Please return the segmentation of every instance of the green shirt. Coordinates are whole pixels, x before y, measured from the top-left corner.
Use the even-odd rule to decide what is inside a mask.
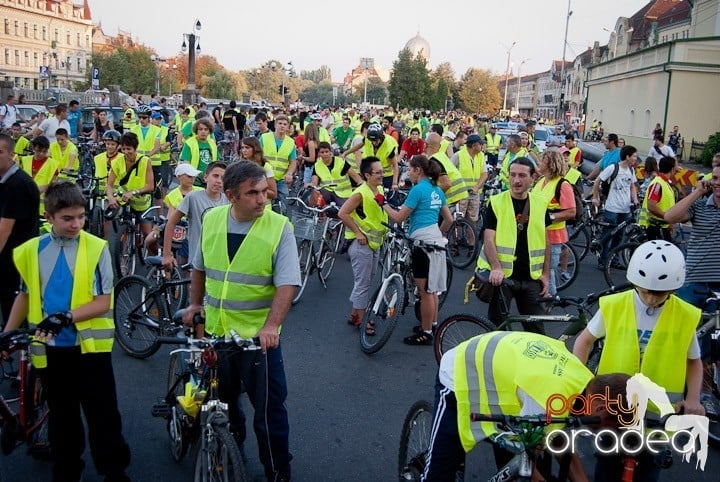
[[[198,145],[200,157],[198,163],[197,169],[199,170],[204,174],[207,167],[212,161],[212,153],[209,142],[202,142],[198,141]],[[180,158],[181,161],[190,162],[192,158],[192,154],[189,147],[186,143],[181,151]]]
[[[354,130],[351,126],[345,131],[342,126],[334,128],[333,135],[336,144],[345,151],[351,147],[351,142],[354,136]]]

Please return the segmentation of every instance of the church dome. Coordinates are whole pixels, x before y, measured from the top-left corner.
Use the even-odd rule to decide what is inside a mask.
[[[419,52],[429,63],[430,57],[430,46],[427,40],[422,37],[418,34],[412,38],[406,43],[405,48],[409,50],[414,58]]]

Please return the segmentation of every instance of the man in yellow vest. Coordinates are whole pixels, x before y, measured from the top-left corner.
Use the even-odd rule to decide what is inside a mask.
[[[123,132],[128,132],[137,122],[137,117],[133,108],[129,105],[127,100],[123,100],[121,104],[122,108],[124,112],[122,120],[122,128]]]
[[[638,246],[628,264],[626,277],[635,289],[602,297],[599,302],[599,310],[578,337],[572,351],[583,363],[587,362],[591,348],[597,339],[604,338],[604,345],[597,372],[603,374],[614,372],[629,374],[641,373],[665,390],[671,403],[675,403],[689,415],[704,415],[705,411],[700,401],[703,372],[700,348],[695,332],[702,311],[672,294],[685,283],[685,262],[683,254],[677,247],[666,241],[650,241]],[[595,480],[620,480],[619,476],[598,479],[598,472],[620,474],[622,469],[621,457],[599,457]]]
[[[445,152],[441,151],[442,141],[441,137],[437,132],[432,132],[427,136],[426,145],[426,153],[430,160],[436,162],[440,168],[440,176],[436,184],[444,191],[448,205],[456,203],[468,197],[468,189],[459,170],[453,164]]]
[[[572,405],[559,406],[559,400],[570,400],[582,395],[584,400],[592,400],[592,414],[601,417],[601,426],[616,427],[620,424],[616,413],[612,416],[602,402],[608,393],[611,400],[617,400],[620,394],[624,397],[629,376],[621,374],[604,375],[596,377],[556,339],[533,333],[496,331],[474,337],[446,352],[441,360],[435,386],[435,410],[425,468],[420,481],[433,482],[455,480],[455,475],[465,462],[465,455],[479,442],[487,439],[492,442],[496,465],[500,470],[515,454],[509,451],[518,442],[498,436],[500,431],[494,422],[471,422],[471,414],[529,416],[546,417],[552,400],[552,416],[568,417]],[[569,480],[587,480],[580,460],[574,453],[570,465]]]
[[[158,166],[155,165],[155,160],[153,160],[153,171],[156,182],[159,180],[162,182],[159,194],[156,190],[156,199],[163,199],[167,193],[168,187],[170,183],[171,169],[170,165],[171,149],[171,145],[168,126],[162,125],[163,121],[163,117],[160,112],[154,111],[151,115],[151,121],[154,126],[160,129],[159,141],[160,143],[160,150],[157,155],[160,165]]]
[[[347,161],[341,157],[332,155],[332,148],[329,143],[322,141],[318,143],[318,155],[320,162],[315,162],[312,177],[311,184],[322,189],[320,192],[326,203],[335,202],[337,207],[341,207],[353,192],[350,180],[352,179],[356,185],[360,185],[363,181]]]
[[[398,152],[398,145],[394,138],[385,134],[383,128],[378,123],[373,123],[368,126],[364,142],[357,144],[343,154],[346,157],[362,148],[363,158],[368,157],[377,157],[380,161],[383,167],[383,187],[386,191],[390,189],[397,189],[399,173],[399,169],[397,157]]]
[[[507,150],[502,162],[501,170],[499,175],[505,189],[509,187],[509,167],[514,159],[522,157],[529,157],[528,150],[522,147],[522,141],[520,135],[516,134],[512,134],[507,137]],[[534,161],[532,161],[534,165]]]
[[[13,257],[23,283],[4,331],[17,329],[26,318],[30,328],[35,328],[45,344],[35,343],[30,346],[31,361],[41,374],[49,407],[49,439],[53,464],[53,480],[81,480],[84,464],[82,457],[85,447],[85,433],[80,411],[81,407],[90,432],[90,451],[97,471],[109,481],[130,481],[124,472],[130,461],[130,451],[122,435],[111,355],[114,336],[112,307],[113,274],[109,250],[105,241],[83,231],[85,220],[85,199],[79,187],[73,183],[60,182],[49,185],[45,196],[46,217],[52,226],[52,232],[30,240],[14,249]]]
[[[676,163],[674,158],[668,157],[663,157],[658,163],[658,173],[650,183],[643,201],[640,213],[639,224],[646,228],[648,240],[660,239],[671,240],[672,236],[671,226],[664,220],[664,214],[676,203],[674,191],[670,183],[670,181],[676,168]]]
[[[280,340],[280,330],[300,281],[300,274],[296,243],[289,220],[285,217],[265,208],[268,188],[264,169],[251,161],[240,161],[228,167],[224,176],[225,193],[231,204],[208,211],[204,218],[200,247],[196,251],[192,275],[190,303],[183,319],[191,326],[194,315],[201,312],[207,293],[205,331],[215,336],[227,336],[232,329],[244,338],[258,337],[263,350],[250,355],[237,356],[232,351],[219,353],[219,397],[230,405],[230,429],[241,444],[245,437],[245,419],[240,403],[241,388],[245,388],[255,409],[254,424],[261,459],[267,480],[290,480],[289,425],[285,402],[287,391]]]
[[[284,200],[289,194],[289,186],[292,184],[297,167],[297,153],[294,141],[288,134],[290,126],[288,117],[282,114],[276,117],[275,122],[275,132],[268,131],[259,136],[259,141],[262,147],[265,158],[272,166],[277,184],[278,194]],[[255,122],[259,121],[259,112]]]
[[[469,194],[467,198],[458,202],[457,209],[475,226],[479,218],[480,201],[480,193],[482,192],[483,186],[488,176],[484,152],[486,141],[480,136],[476,134],[468,136],[465,146],[452,156],[451,162],[458,168]]]
[[[495,124],[491,124],[488,132],[485,137],[487,143],[486,154],[488,164],[494,167],[497,165],[498,161],[499,152],[502,142],[502,137],[496,132],[497,130]]]
[[[488,310],[488,316],[491,321],[499,325],[502,321],[502,304],[501,295],[505,299],[508,309],[513,298],[515,298],[519,314],[537,315],[546,313],[543,308],[535,299],[547,295],[549,287],[550,245],[547,239],[546,226],[547,201],[539,195],[530,191],[535,173],[535,167],[531,160],[521,157],[514,160],[510,167],[510,190],[491,197],[489,207],[486,211],[483,249],[479,253],[477,268],[495,289]],[[536,332],[543,329],[542,324],[523,323],[525,330]],[[506,277],[512,281],[512,287],[502,283]]]
[[[77,170],[79,166],[78,153],[77,147],[70,141],[68,131],[64,128],[58,128],[55,134],[56,140],[50,143],[49,152],[49,157],[55,159],[58,163],[59,168],[66,172],[70,171]]]

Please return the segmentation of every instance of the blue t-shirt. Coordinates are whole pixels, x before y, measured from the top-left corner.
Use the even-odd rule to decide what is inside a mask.
[[[67,114],[67,120],[70,125],[70,137],[75,138],[78,136],[78,122],[82,117],[82,113],[79,109],[76,111],[72,111],[68,109]]]
[[[599,167],[601,172],[610,165],[615,164],[620,162],[620,154],[621,148],[615,148],[615,149],[605,152],[603,156],[600,161]]]
[[[422,180],[411,189],[405,201],[404,205],[413,210],[409,218],[409,234],[411,235],[417,230],[438,223],[439,215],[442,206],[446,205],[446,198],[441,188],[432,184],[430,180],[426,178]]]

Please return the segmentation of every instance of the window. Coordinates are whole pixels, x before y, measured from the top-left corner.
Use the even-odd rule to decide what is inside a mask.
[[[80,47],[81,47],[81,36],[79,32],[76,35],[77,42],[77,46]]]
[[[15,50],[14,52],[15,60],[15,64],[13,65],[19,66],[20,64],[20,52],[19,50]]]
[[[5,56],[4,57],[6,66],[10,64],[10,50],[6,48],[4,52],[5,52]]]
[[[10,33],[10,25],[9,27],[10,22],[9,19],[5,19],[4,30],[5,35],[9,35]]]
[[[33,29],[33,38],[36,39],[38,38],[38,28],[36,24],[34,24]]]
[[[43,26],[42,29],[42,40],[47,40],[47,30],[45,26]]]
[[[90,37],[91,36],[87,35],[85,37],[85,46],[86,48],[90,48]]]
[[[66,36],[66,42],[68,46],[71,44],[71,35],[69,31],[67,31]]]
[[[82,60],[79,56],[77,59],[77,70],[78,72],[82,72]]]
[[[35,67],[39,67],[38,58],[38,54],[36,51],[33,55],[33,66]]]
[[[649,137],[651,134],[650,121],[651,115],[651,111],[648,109],[646,109],[644,114],[644,125],[643,132],[647,134],[644,134]]]
[[[27,51],[24,52],[25,67],[30,67],[29,54],[29,52]]]
[[[24,24],[24,36],[26,39],[29,35],[29,29],[28,24],[26,21]]]
[[[634,129],[635,115],[635,111],[636,110],[632,109],[630,110],[629,121],[628,134],[629,136],[633,136]]]
[[[14,21],[14,34],[15,36],[19,36],[19,21]]]

